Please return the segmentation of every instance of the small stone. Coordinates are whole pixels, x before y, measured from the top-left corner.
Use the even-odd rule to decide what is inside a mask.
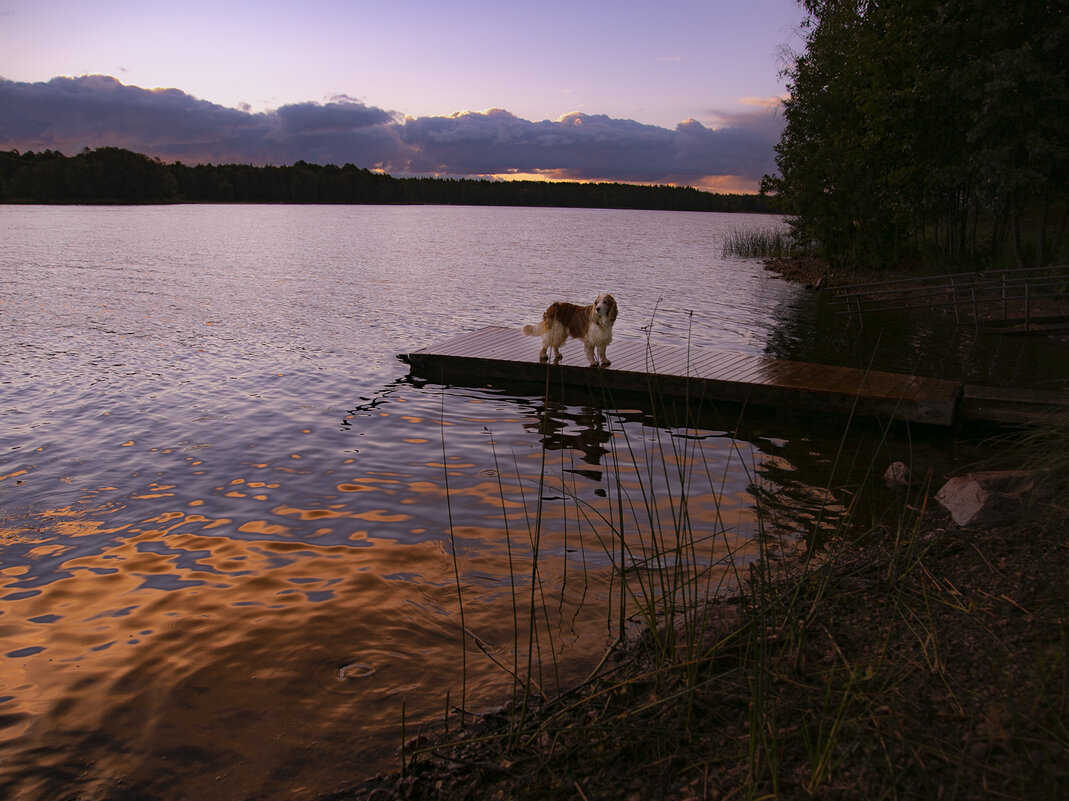
[[[911,472],[908,466],[904,463],[900,461],[896,461],[889,466],[883,476],[886,485],[891,489],[896,490],[900,490],[908,488],[912,482]]]

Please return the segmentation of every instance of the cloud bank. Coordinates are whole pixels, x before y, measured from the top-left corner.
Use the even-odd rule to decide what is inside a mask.
[[[555,179],[677,184],[737,191],[755,190],[763,174],[774,171],[774,147],[782,130],[782,120],[771,102],[744,114],[719,115],[721,123],[714,129],[688,119],[673,130],[605,116],[570,113],[557,120],[527,121],[501,109],[458,113],[444,117],[409,118],[341,95],[325,103],[305,102],[259,113],[223,107],[173,89],[148,89],[123,84],[113,77],[96,75],[74,78],[62,77],[43,83],[22,83],[0,79],[0,149],[37,150],[54,149],[71,155],[85,147],[120,146],[171,162],[204,163],[291,164],[297,160],[381,169],[395,176],[430,175],[449,177],[522,175]]]

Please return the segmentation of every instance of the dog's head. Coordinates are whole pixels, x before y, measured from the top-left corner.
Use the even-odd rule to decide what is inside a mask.
[[[596,298],[594,305],[594,311],[597,316],[606,320],[611,324],[616,321],[618,313],[617,303],[611,294],[603,293]]]

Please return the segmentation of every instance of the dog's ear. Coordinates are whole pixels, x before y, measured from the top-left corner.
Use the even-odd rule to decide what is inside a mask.
[[[610,303],[610,322],[615,322],[617,318],[618,314],[618,307],[614,297],[610,295],[609,297]]]

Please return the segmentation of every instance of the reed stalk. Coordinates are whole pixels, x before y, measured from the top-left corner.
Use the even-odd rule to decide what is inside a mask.
[[[452,506],[449,500],[450,495],[448,461],[443,427],[442,443],[442,460],[445,495],[447,500],[446,507],[450,545],[459,614],[461,635],[460,644],[462,667],[461,699],[460,710],[460,727],[464,728],[467,703],[467,646],[465,634],[467,630],[465,620],[462,579],[458,561],[457,548],[452,513]],[[444,398],[444,393],[441,400],[441,420],[445,421]]]

